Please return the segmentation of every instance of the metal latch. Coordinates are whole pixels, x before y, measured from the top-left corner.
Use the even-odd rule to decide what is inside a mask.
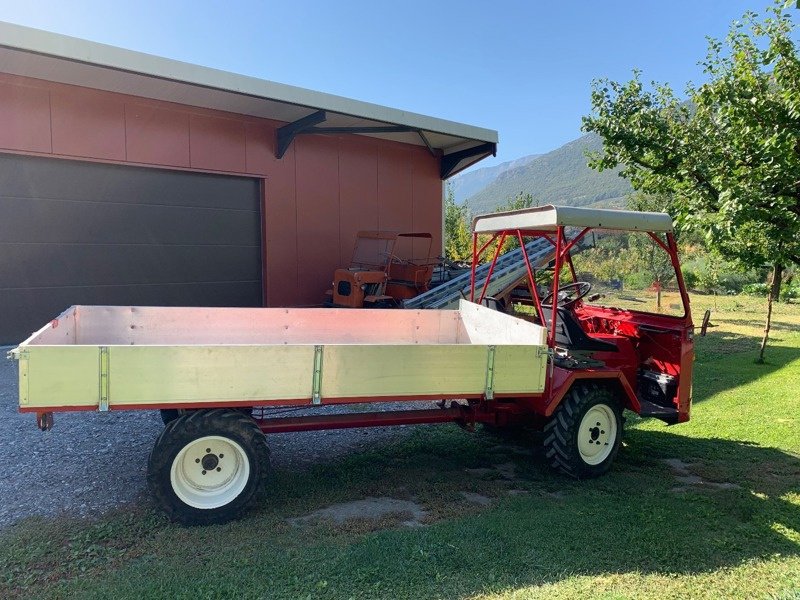
[[[323,357],[323,350],[324,346],[320,345],[315,345],[314,350],[314,360],[312,384],[312,404],[317,405],[321,405],[321,387],[322,379]]]

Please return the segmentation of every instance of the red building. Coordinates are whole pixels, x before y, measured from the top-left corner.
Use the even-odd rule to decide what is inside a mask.
[[[256,306],[318,305],[335,269],[348,262],[357,230],[431,231],[435,250],[442,247],[442,180],[495,152],[497,132],[148,55],[0,22],[0,343],[16,343],[70,304]]]

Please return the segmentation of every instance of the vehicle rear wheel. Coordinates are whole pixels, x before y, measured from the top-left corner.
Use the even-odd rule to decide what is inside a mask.
[[[252,419],[238,410],[228,409],[197,410],[179,417],[168,424],[157,440],[150,455],[148,466],[148,483],[154,496],[171,520],[190,525],[222,523],[236,518],[263,496],[269,467],[269,453],[264,435]]]
[[[194,409],[160,409],[160,414],[163,424],[167,425],[179,417],[194,411]],[[252,407],[245,407],[242,408],[235,409],[249,416],[252,416]]]
[[[163,423],[166,425],[178,418],[184,413],[178,409],[160,409],[160,415]]]
[[[568,475],[581,479],[596,477],[608,471],[619,449],[622,435],[622,406],[610,389],[594,384],[579,384],[571,388],[545,427],[545,436],[544,443],[546,456],[552,467]]]

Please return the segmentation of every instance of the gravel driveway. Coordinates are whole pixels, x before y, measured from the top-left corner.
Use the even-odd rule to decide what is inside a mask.
[[[37,429],[34,415],[18,413],[16,361],[4,359],[8,347],[0,347],[0,440],[4,444],[0,462],[0,529],[28,516],[54,516],[65,513],[82,516],[97,516],[112,508],[147,498],[146,463],[152,445],[163,426],[157,411],[55,413],[54,429],[44,433]],[[273,467],[277,469],[301,469],[309,464],[340,456],[372,444],[406,434],[411,427],[395,427],[278,434],[269,436]],[[379,405],[383,409],[430,407],[430,402],[420,403],[390,403]],[[342,411],[342,406],[322,410]]]

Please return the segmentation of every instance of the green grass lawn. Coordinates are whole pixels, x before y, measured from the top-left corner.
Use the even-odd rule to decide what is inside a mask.
[[[454,426],[418,428],[409,438],[302,472],[275,472],[270,501],[237,523],[203,528],[182,528],[168,523],[150,504],[88,521],[67,519],[28,519],[0,535],[0,597],[158,598],[773,598],[800,599],[800,306],[777,305],[767,365],[755,365],[763,302],[739,297],[717,297],[709,336],[698,339],[692,422],[674,427],[629,415],[625,444],[610,475],[588,482],[571,481],[550,471],[532,441],[520,437],[507,444],[485,433],[470,435]],[[407,514],[390,515],[381,520],[294,526],[285,520],[332,504],[372,496],[413,499],[429,511],[425,527],[403,527]],[[492,498],[489,507],[471,503],[460,493],[466,491]],[[698,296],[693,302],[697,319],[716,299]]]

